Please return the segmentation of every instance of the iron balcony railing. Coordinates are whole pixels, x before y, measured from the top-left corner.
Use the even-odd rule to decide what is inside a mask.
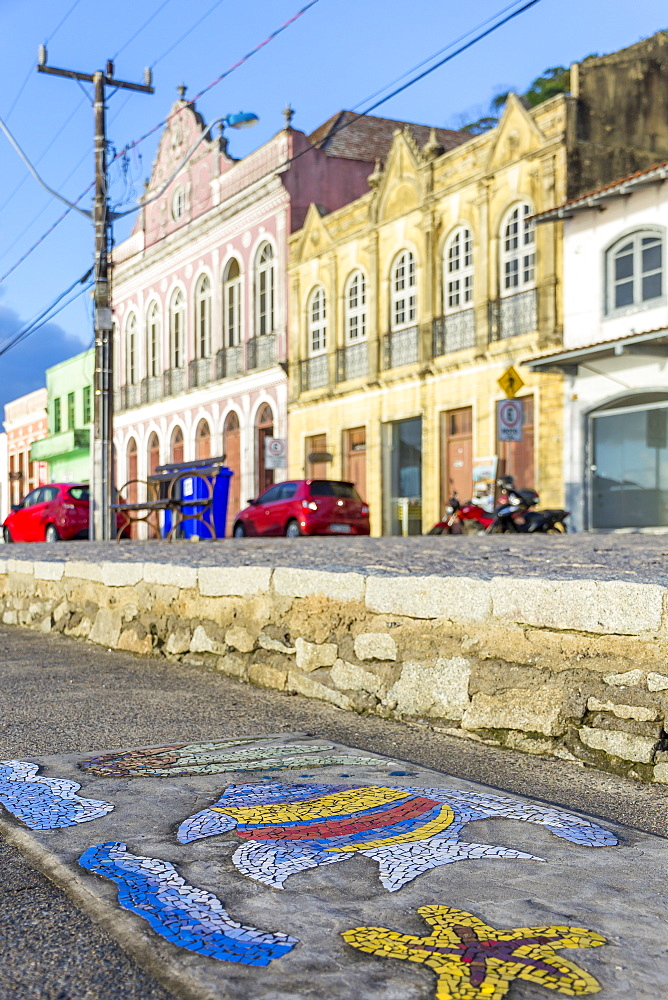
[[[153,402],[162,399],[164,394],[164,385],[162,376],[152,376],[142,379],[140,386],[141,403]]]
[[[164,383],[164,395],[167,396],[175,395],[181,392],[185,389],[186,381],[186,371],[184,367],[179,367],[166,370],[163,375]]]
[[[200,387],[208,384],[216,380],[216,365],[215,358],[211,357],[205,357],[191,361],[188,366],[188,384],[189,388]]]
[[[329,381],[328,366],[328,354],[323,354],[308,359],[301,362],[300,369],[300,375],[301,391],[324,387],[328,385]]]
[[[419,361],[419,329],[417,325],[388,333],[383,338],[383,369],[391,369],[410,364]]]
[[[140,384],[127,384],[120,387],[120,391],[116,396],[118,410],[125,410],[139,406],[141,402],[140,388]]]
[[[218,351],[216,357],[216,377],[219,379],[236,377],[244,373],[244,349],[242,345],[232,347],[224,348]]]
[[[436,357],[458,351],[475,347],[475,313],[472,308],[435,319],[433,323],[433,355]]]
[[[489,303],[490,313],[490,340],[501,340],[536,331],[538,326],[537,305],[537,292],[535,288],[526,291],[498,299]]]
[[[369,370],[368,347],[366,340],[337,350],[337,381],[342,382],[366,376]]]
[[[266,334],[249,339],[247,343],[247,366],[249,370],[260,370],[268,368],[272,366],[276,363],[276,334]]]

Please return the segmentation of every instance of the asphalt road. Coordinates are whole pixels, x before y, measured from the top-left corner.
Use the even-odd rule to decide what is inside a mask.
[[[534,757],[440,734],[428,728],[351,715],[315,701],[245,686],[216,673],[160,659],[136,658],[65,638],[5,627],[0,629],[0,754],[3,758],[106,749],[199,738],[258,735],[271,732],[306,732],[480,782],[666,837],[667,789],[642,785],[567,762]],[[164,1000],[170,995],[126,956],[115,943],[75,907],[63,893],[23,861],[14,849],[0,842],[0,999],[89,1000]]]

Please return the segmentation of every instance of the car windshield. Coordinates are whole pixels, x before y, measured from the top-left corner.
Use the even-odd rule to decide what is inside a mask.
[[[359,495],[351,483],[322,480],[323,481],[316,480],[311,483],[310,491],[312,496],[332,496],[360,500]]]
[[[74,486],[69,489],[69,493],[72,498],[76,500],[89,501],[89,486],[85,485]]]

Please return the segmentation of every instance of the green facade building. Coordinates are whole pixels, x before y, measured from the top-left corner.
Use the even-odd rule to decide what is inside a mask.
[[[46,370],[48,419],[49,435],[34,443],[31,449],[31,460],[48,462],[50,482],[88,482],[90,478],[90,443],[93,414],[92,388],[94,368],[94,349],[89,349]]]

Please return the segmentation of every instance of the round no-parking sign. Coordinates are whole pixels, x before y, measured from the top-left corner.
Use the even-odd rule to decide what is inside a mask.
[[[522,424],[523,412],[522,401],[517,399],[507,399],[497,403],[498,429],[498,437],[499,441],[509,441],[520,442],[522,439]]]

